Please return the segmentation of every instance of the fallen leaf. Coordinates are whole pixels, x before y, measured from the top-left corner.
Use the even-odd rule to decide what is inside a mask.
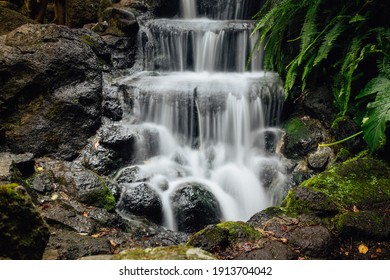
[[[110,239],[109,240],[109,241],[112,247],[116,247],[120,245],[114,241]]]
[[[359,212],[361,211],[357,208],[358,207],[354,205],[353,208],[353,212],[356,212],[354,213]]]
[[[82,215],[84,217],[88,217],[88,212],[86,211],[84,211]]]
[[[280,241],[285,244],[289,243],[288,242],[288,239],[286,238],[280,238]]]
[[[377,248],[376,251],[376,253],[380,254],[381,252],[382,254],[382,249],[381,248]]]
[[[59,194],[54,193],[56,194],[54,194],[51,196],[51,200],[53,200],[53,201],[57,200],[59,196],[57,195]]]
[[[360,254],[366,254],[368,252],[369,248],[364,244],[360,244],[358,247],[358,250]]]

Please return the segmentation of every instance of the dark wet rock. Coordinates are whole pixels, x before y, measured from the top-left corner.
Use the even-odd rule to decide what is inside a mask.
[[[390,214],[387,212],[383,213],[379,213],[374,211],[363,211],[359,212],[347,212],[340,215],[335,218],[336,229],[342,237],[358,239],[360,238],[372,240],[389,240],[390,236]]]
[[[7,185],[0,185],[0,259],[41,259],[50,235],[48,226],[35,206],[24,188],[16,184],[11,184]]]
[[[104,126],[99,130],[98,134],[99,140],[99,144],[109,148],[119,153],[123,159],[135,159],[135,146],[137,142],[137,137],[139,134],[134,127],[117,124],[108,125]]]
[[[109,100],[105,100],[103,104],[103,115],[108,118],[114,121],[119,121],[122,119],[123,115],[123,110],[120,103],[118,100],[112,99],[107,99]]]
[[[272,218],[283,214],[283,210],[279,207],[269,207],[255,214],[249,219],[247,223],[252,226],[256,228],[262,227],[264,223],[265,223]]]
[[[225,222],[218,224],[214,225],[210,225],[198,232],[191,236],[188,241],[187,245],[198,247],[210,252],[214,253],[224,251],[229,248],[233,248],[236,244],[242,243],[255,242],[261,238],[261,234],[248,224],[243,222]]]
[[[98,58],[89,46],[85,43],[67,27],[54,25],[29,25],[24,25],[0,38],[0,74],[2,78],[0,82],[0,130],[3,134],[2,149],[6,148],[15,153],[31,152],[36,156],[49,155],[66,159],[72,159],[76,157],[80,149],[85,146],[87,139],[95,133],[100,124],[102,93],[102,68]]]
[[[9,7],[4,7],[0,6],[0,36],[6,34],[15,29],[25,24],[30,23],[34,23],[33,21],[20,13],[12,9],[7,8]]]
[[[128,69],[134,66],[136,60],[137,48],[138,46],[136,33],[135,35],[123,37],[119,37],[111,35],[105,35],[101,37],[106,43],[109,47],[111,51],[111,58],[113,65],[116,69]]]
[[[333,163],[335,156],[332,150],[328,147],[320,147],[316,152],[309,154],[308,159],[308,164],[310,168],[317,170],[325,170],[328,165],[329,164]]]
[[[121,216],[123,224],[123,228],[126,233],[128,233],[135,238],[139,238],[143,239],[149,237],[155,236],[160,230],[161,232],[160,226],[148,219],[144,217],[137,215],[132,214],[127,211],[122,211],[118,209],[117,212]]]
[[[104,22],[106,25],[102,29],[101,35],[111,35],[119,37],[125,37],[130,35],[134,36],[139,31],[139,26],[135,16],[131,11],[126,9],[120,8],[108,7],[110,8],[105,9],[100,18],[98,22]]]
[[[54,191],[55,187],[55,184],[56,180],[54,175],[52,171],[50,170],[45,170],[43,171],[38,173],[33,177],[31,181],[31,185],[30,185],[32,189],[42,194],[48,194]]]
[[[51,228],[51,234],[50,239],[43,256],[43,259],[48,260],[72,260],[79,259],[83,257],[102,254],[111,254],[112,250],[111,246],[108,240],[104,238],[96,238],[89,236],[85,235],[81,235],[77,232],[61,229],[55,228]]]
[[[120,166],[119,155],[113,150],[108,148],[101,145],[97,145],[96,139],[87,144],[81,152],[78,158],[77,157],[77,162],[89,169],[99,174],[105,175],[109,175],[115,170],[117,170]]]
[[[110,49],[104,40],[96,33],[88,29],[84,28],[79,28],[81,29],[72,29],[72,30],[84,43],[90,47],[99,59],[101,63],[104,67],[105,66],[111,65],[111,51]],[[103,70],[109,70],[108,66]]]
[[[149,155],[153,150],[149,149],[145,156],[144,152],[148,146],[148,142],[143,142],[145,146],[140,145],[140,129],[137,125],[128,126],[117,123],[111,123],[101,127],[96,136],[90,139],[88,144],[81,152],[77,160],[77,162],[90,169],[100,174],[106,175],[110,175],[122,167],[131,163],[135,163],[144,159],[146,155]]]
[[[285,134],[283,138],[283,145],[281,149],[282,153],[289,159],[301,159],[306,157],[306,155],[317,150],[318,144],[331,142],[329,134],[319,121],[308,117],[301,118],[293,118],[284,124]]]
[[[117,207],[120,211],[124,211],[132,214],[142,216],[147,218],[155,222],[160,224],[162,221],[162,203],[160,198],[156,192],[146,183],[142,183],[135,186],[129,186],[124,192],[121,197]]]
[[[279,241],[274,240],[263,240],[257,245],[259,248],[246,252],[242,252],[233,259],[240,260],[295,260],[299,258],[299,254],[293,250],[290,246]]]
[[[69,207],[67,208],[62,205],[52,203],[54,204],[46,204],[43,208],[43,215],[45,219],[48,223],[52,225],[59,224],[63,227],[71,229],[78,233],[82,233],[91,234],[96,228],[96,223],[95,223],[86,217],[76,211],[76,210]]]
[[[115,198],[108,188],[106,180],[95,173],[76,163],[67,162],[44,158],[36,160],[39,171],[29,181],[33,181],[40,176],[41,173],[52,173],[51,179],[47,181],[40,181],[41,185],[39,187],[43,189],[51,189],[56,192],[62,192],[72,200],[93,206],[103,208],[109,211],[113,211],[116,203]]]
[[[288,233],[286,237],[290,245],[294,248],[299,248],[299,253],[312,258],[323,258],[330,255],[330,254],[334,249],[336,244],[336,240],[334,236],[328,228],[322,225],[309,225],[305,226],[301,226],[291,229]]]
[[[148,247],[172,246],[177,245],[182,245],[186,243],[190,235],[182,232],[177,232],[169,230],[162,230],[150,238],[146,241],[144,241],[143,247],[147,248]]]
[[[219,204],[214,195],[203,186],[196,183],[185,183],[179,186],[171,198],[172,208],[179,231],[190,232],[194,232],[199,230],[210,224],[215,224],[220,222],[221,212]]]
[[[115,178],[116,182],[120,184],[125,183],[129,183],[144,182],[149,180],[150,178],[141,172],[140,167],[136,166],[131,166],[125,168],[121,170]]]

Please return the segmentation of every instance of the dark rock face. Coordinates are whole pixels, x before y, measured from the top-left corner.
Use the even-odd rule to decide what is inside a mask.
[[[15,184],[10,185],[0,185],[0,258],[23,259],[41,259],[44,250],[49,238],[49,228],[42,218],[38,210],[33,204],[30,197],[24,188]]]
[[[41,170],[31,178],[32,188],[49,196],[49,194],[58,196],[58,192],[63,194],[70,199],[92,206],[103,208],[109,211],[113,210],[116,203],[113,195],[108,188],[107,183],[102,177],[78,164],[74,163],[53,160],[45,159],[36,159],[37,165]]]
[[[172,207],[179,231],[190,232],[194,232],[203,228],[207,225],[217,223],[220,221],[221,213],[220,207],[214,195],[201,185],[195,183],[191,184],[185,183],[177,189],[171,198]]]
[[[90,47],[86,44],[67,27],[52,25],[25,25],[0,38],[0,106],[0,114],[1,118],[0,129],[4,133],[0,143],[4,143],[7,148],[15,153],[30,152],[37,156],[44,155],[49,155],[71,160],[86,143],[87,139],[95,133],[100,124],[102,92],[102,70],[97,57]]]
[[[157,223],[162,223],[162,203],[158,195],[151,187],[144,183],[143,183],[133,187],[128,187],[122,196],[117,208],[121,211],[128,212],[135,215],[139,215],[147,218]]]

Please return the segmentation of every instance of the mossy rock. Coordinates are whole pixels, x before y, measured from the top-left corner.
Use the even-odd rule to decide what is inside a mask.
[[[33,204],[30,197],[24,188],[16,184],[0,185],[0,259],[4,258],[17,259],[41,259],[50,235],[48,226],[41,216],[39,211]]]
[[[174,246],[152,248],[144,249],[140,248],[136,248],[124,251],[112,257],[116,260],[213,260],[217,258],[209,253],[201,249],[182,245]]]
[[[353,205],[362,208],[371,208],[390,200],[390,167],[384,162],[367,157],[365,158],[353,159],[339,164],[335,164],[332,168],[304,182],[300,187],[308,188],[324,194],[333,202],[343,208],[350,209]]]
[[[334,220],[335,228],[342,237],[367,238],[377,240],[389,240],[390,236],[390,214],[386,214],[369,211],[361,211],[359,212],[347,212],[337,216]]]
[[[316,150],[319,143],[323,142],[327,142],[329,136],[326,131],[318,120],[307,118],[293,118],[287,122],[282,126],[285,131],[284,144],[282,147],[282,151],[284,155],[288,158],[293,159],[299,159],[304,158],[307,154]]]
[[[255,229],[247,223],[243,222],[225,222],[215,225],[210,225],[193,235],[189,240],[187,244],[191,246],[198,247],[210,252],[215,252],[223,250],[233,246],[238,243],[249,242],[254,242],[260,239],[262,236],[259,231]]]
[[[281,205],[282,207],[286,208],[288,213],[293,214],[305,214],[312,215],[320,217],[324,217],[333,216],[339,213],[339,209],[338,205],[333,202],[327,195],[319,191],[304,187],[296,187],[291,190],[283,201]]]

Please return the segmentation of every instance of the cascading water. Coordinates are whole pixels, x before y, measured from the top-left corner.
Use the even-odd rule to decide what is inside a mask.
[[[144,71],[121,79],[120,83],[128,88],[133,101],[130,112],[148,136],[153,135],[151,144],[149,136],[139,140],[139,150],[154,150],[139,157],[140,164],[125,168],[119,172],[116,178],[119,182],[124,173],[136,173],[133,179],[121,183],[124,190],[122,198],[140,184],[145,184],[159,199],[163,214],[162,224],[173,230],[188,230],[179,219],[181,210],[174,206],[180,188],[193,184],[197,186],[189,191],[191,197],[201,189],[211,195],[217,220],[247,220],[255,213],[271,205],[278,196],[274,192],[284,184],[284,169],[274,152],[272,139],[278,138],[278,131],[275,127],[278,123],[283,102],[283,91],[277,74],[261,72],[262,52],[255,52],[249,64],[247,62],[257,34],[252,34],[253,22],[244,19],[250,0],[235,1],[225,0],[218,10],[199,7],[196,0],[181,0],[181,14],[184,19],[159,19],[147,21],[140,36],[144,41],[143,52]],[[208,212],[211,203],[202,201]],[[199,15],[215,19],[195,18]]]

